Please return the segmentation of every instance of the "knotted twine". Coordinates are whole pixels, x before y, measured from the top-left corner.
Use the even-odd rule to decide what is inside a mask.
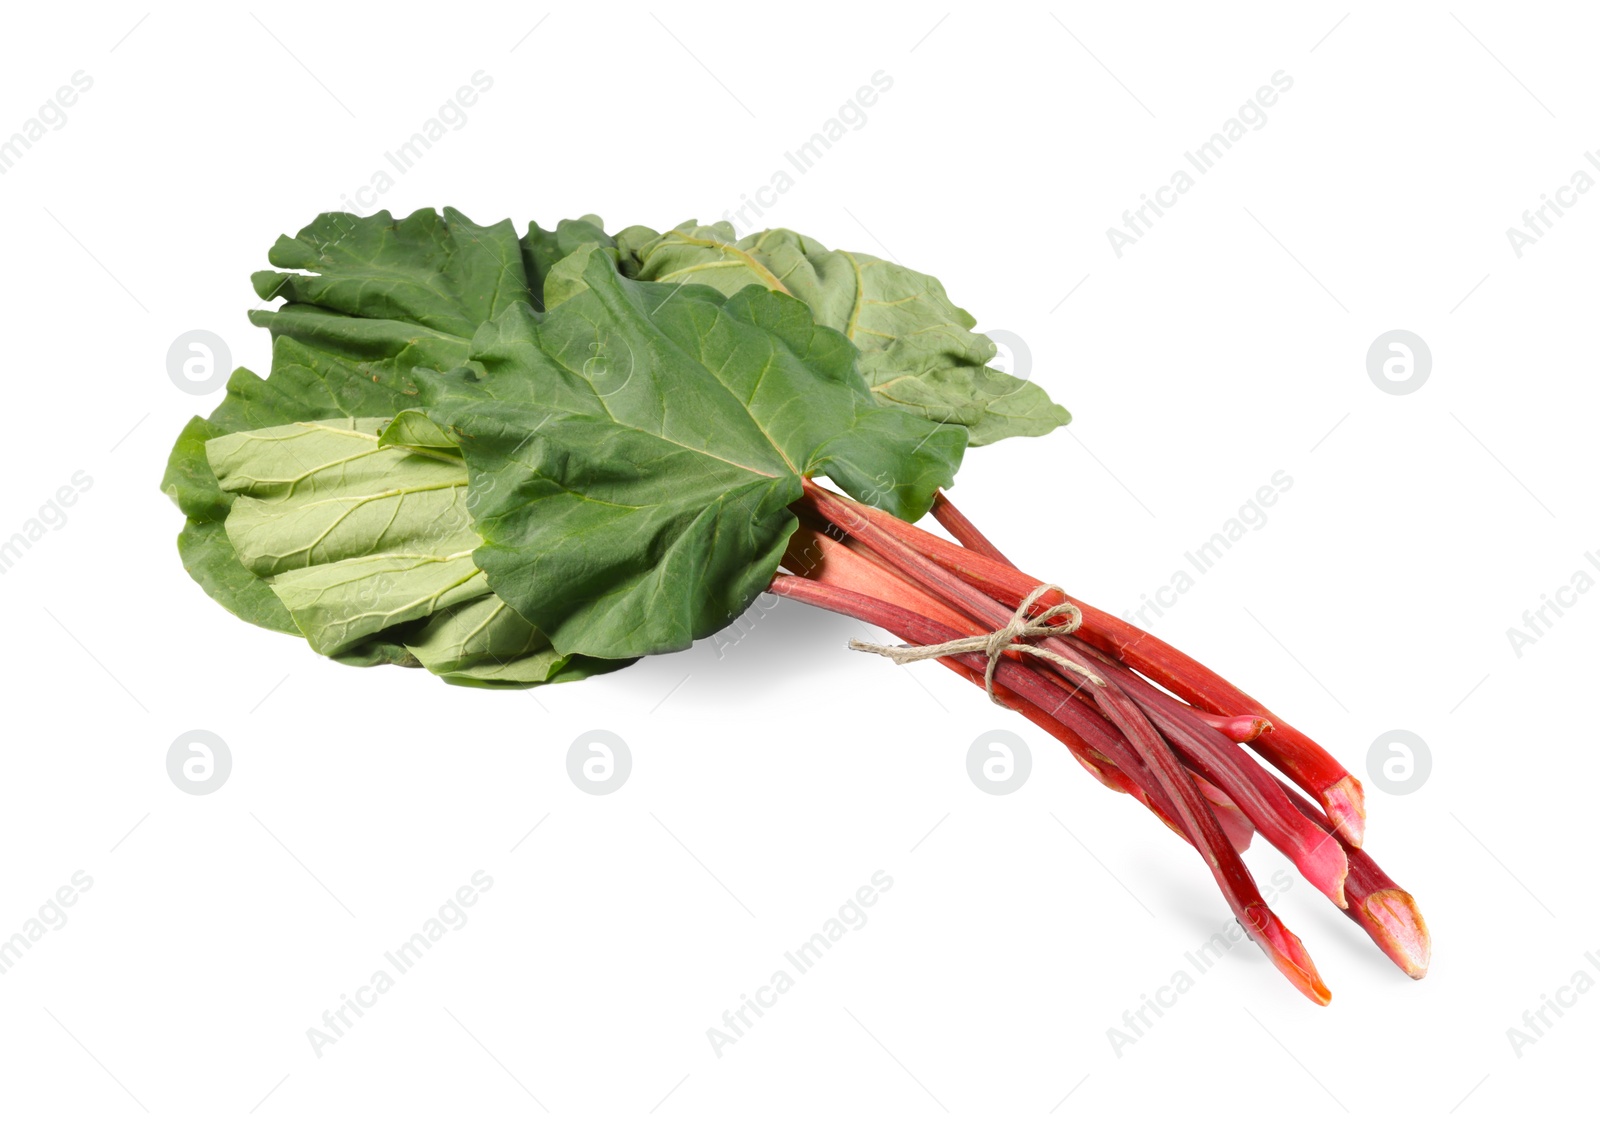
[[[1105,686],[1105,681],[1090,669],[1062,655],[1028,643],[1023,639],[1061,636],[1075,632],[1082,623],[1082,612],[1066,601],[1065,590],[1052,584],[1041,584],[1021,601],[1008,622],[995,631],[933,645],[913,646],[884,646],[852,639],[848,648],[887,657],[898,665],[977,652],[986,653],[985,687],[991,701],[1000,705],[995,693],[993,679],[996,668],[1004,652],[1023,653],[1048,661],[1098,686]],[[1062,602],[1033,611],[1034,604],[1044,595],[1052,592],[1060,596]],[[1048,625],[1050,619],[1065,616],[1067,620],[1059,625]]]

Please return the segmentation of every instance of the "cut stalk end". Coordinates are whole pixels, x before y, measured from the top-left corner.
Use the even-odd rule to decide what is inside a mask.
[[[1331,1000],[1331,992],[1324,982],[1300,940],[1275,917],[1269,913],[1260,927],[1247,927],[1252,936],[1263,949],[1278,970],[1308,999],[1321,1006],[1327,1006]]]
[[[1321,802],[1331,822],[1340,835],[1354,847],[1360,848],[1364,835],[1365,818],[1364,794],[1360,783],[1351,775],[1346,775],[1321,793]]]
[[[1390,888],[1376,892],[1357,904],[1360,921],[1373,939],[1389,958],[1413,979],[1420,980],[1426,975],[1431,957],[1431,935],[1413,897],[1402,889]]]

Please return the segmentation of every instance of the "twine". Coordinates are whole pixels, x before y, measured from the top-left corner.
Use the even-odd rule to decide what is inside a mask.
[[[884,646],[852,639],[848,648],[887,657],[898,665],[977,652],[986,653],[985,687],[991,701],[1000,704],[994,690],[993,676],[999,661],[1005,652],[1023,653],[1048,661],[1098,686],[1104,687],[1105,681],[1088,668],[1062,655],[1028,643],[1023,639],[1061,636],[1074,632],[1082,623],[1081,610],[1065,601],[1065,591],[1052,584],[1042,584],[1023,599],[1007,623],[996,631],[933,645],[915,646]],[[1049,591],[1060,595],[1064,601],[1033,612],[1033,604]],[[1059,625],[1046,625],[1050,619],[1064,616],[1069,620]]]

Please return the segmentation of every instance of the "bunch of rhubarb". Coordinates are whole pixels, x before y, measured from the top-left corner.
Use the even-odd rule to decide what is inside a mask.
[[[907,646],[860,646],[898,660],[936,659],[1058,739],[1102,783],[1139,801],[1199,852],[1240,924],[1302,993],[1322,1004],[1330,995],[1300,942],[1269,909],[1239,855],[1258,831],[1414,978],[1426,972],[1430,938],[1414,901],[1361,850],[1364,813],[1361,785],[1321,747],[1194,659],[1013,566],[944,495],[968,447],[1050,432],[1070,417],[1037,386],[991,366],[997,348],[931,276],[778,229],[738,239],[725,224],[608,232],[594,215],[518,234],[508,221],[483,227],[448,209],[408,216],[325,214],[268,253],[273,269],[252,275],[258,297],[283,304],[251,314],[273,337],[271,373],[233,372],[223,403],[180,433],[162,486],[188,517],[178,543],[185,567],[211,597],[247,622],[296,636],[343,664],[422,667],[453,685],[527,687],[601,674],[716,633],[767,591],[880,626]],[[930,513],[954,540],[915,526]]]
[[[1361,849],[1365,813],[1361,785],[1327,751],[1213,672],[1160,640],[1017,570],[941,492],[931,510],[957,542],[952,542],[864,504],[809,483],[800,509],[804,523],[770,589],[781,595],[867,622],[912,643],[905,656],[936,658],[1063,743],[1086,770],[1110,789],[1133,796],[1199,852],[1239,923],[1297,989],[1320,1005],[1332,997],[1299,939],[1272,913],[1240,856],[1257,831],[1292,862],[1306,879],[1367,932],[1389,958],[1414,979],[1425,975],[1432,943],[1416,902]],[[927,651],[986,636],[1005,645],[942,656]],[[1294,783],[1279,780],[1241,745],[1247,745]]]

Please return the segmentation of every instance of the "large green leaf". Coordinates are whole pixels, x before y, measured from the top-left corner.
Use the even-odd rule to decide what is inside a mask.
[[[699,226],[691,222],[659,235],[646,227],[627,228],[614,239],[626,271],[646,280],[711,285],[727,295],[753,284],[791,294],[808,304],[817,322],[842,332],[860,349],[859,369],[879,401],[937,422],[966,426],[974,447],[1012,436],[1041,435],[1071,420],[1037,385],[988,366],[997,348],[986,336],[971,331],[976,322],[968,312],[952,303],[937,278],[864,254],[832,249],[790,230],[772,229],[738,239],[729,223]]]
[[[375,656],[421,664],[442,675],[484,683],[540,683],[563,671],[568,661],[493,593],[471,554],[481,544],[466,507],[468,473],[459,452],[443,446],[442,435],[413,413],[391,423],[385,419],[340,419],[297,423],[216,437],[206,444],[220,487],[234,497],[225,525],[238,565],[264,581],[317,652],[367,663]],[[396,444],[422,437],[427,447]]]
[[[251,322],[268,328],[273,337],[272,374],[265,380],[241,368],[230,378],[226,397],[207,421],[216,433],[231,433],[324,418],[393,416],[416,403],[410,372],[416,366],[446,369],[465,362],[475,330],[510,306],[530,300],[520,244],[509,221],[482,228],[448,207],[442,216],[429,209],[399,220],[382,211],[365,218],[344,214],[322,214],[293,238],[281,237],[267,256],[281,270],[256,272],[251,280],[262,299],[287,299],[281,309],[252,311]],[[179,438],[165,484],[190,517],[217,519],[212,505],[185,504],[186,496],[210,477],[201,449]]]
[[[324,325],[326,343],[363,359],[393,357],[402,343],[425,351],[441,348],[440,359],[455,354],[478,326],[513,304],[528,302],[527,281],[520,244],[509,220],[482,227],[448,207],[442,216],[427,208],[397,222],[385,211],[364,219],[341,213],[323,214],[293,238],[282,236],[267,255],[280,270],[256,272],[251,280],[262,299],[284,298],[288,303],[281,311],[259,313],[251,319],[278,334],[300,304],[359,320],[360,324]]]
[[[546,279],[545,290],[561,294],[542,319],[526,306],[513,307],[478,332],[471,366],[448,373],[415,373],[429,418],[456,431],[472,478],[469,507],[485,545],[474,554],[496,592],[564,651],[618,659],[681,648],[727,624],[767,587],[797,522],[786,507],[801,496],[803,477],[826,475],[853,495],[910,519],[925,512],[937,487],[949,485],[966,443],[966,432],[876,405],[855,367],[855,350],[841,334],[816,324],[804,303],[754,286],[729,298],[708,287],[642,282],[620,277],[609,254],[592,244],[559,261]]]
[[[252,321],[273,333],[272,374],[265,380],[241,367],[231,375],[224,400],[208,419],[194,418],[178,437],[162,485],[189,519],[180,537],[180,553],[190,573],[217,602],[254,625],[295,632],[291,617],[265,582],[238,562],[223,524],[233,498],[219,487],[205,454],[205,442],[220,435],[325,418],[394,416],[416,402],[409,371],[417,365],[448,368],[465,361],[475,329],[510,306],[530,300],[521,246],[509,221],[483,228],[449,208],[441,215],[426,209],[398,221],[385,211],[368,217],[322,214],[293,238],[280,238],[268,257],[281,270],[258,272],[252,279],[261,298],[287,298],[283,308],[252,313]],[[375,643],[343,653],[343,660],[410,660],[403,645]]]

